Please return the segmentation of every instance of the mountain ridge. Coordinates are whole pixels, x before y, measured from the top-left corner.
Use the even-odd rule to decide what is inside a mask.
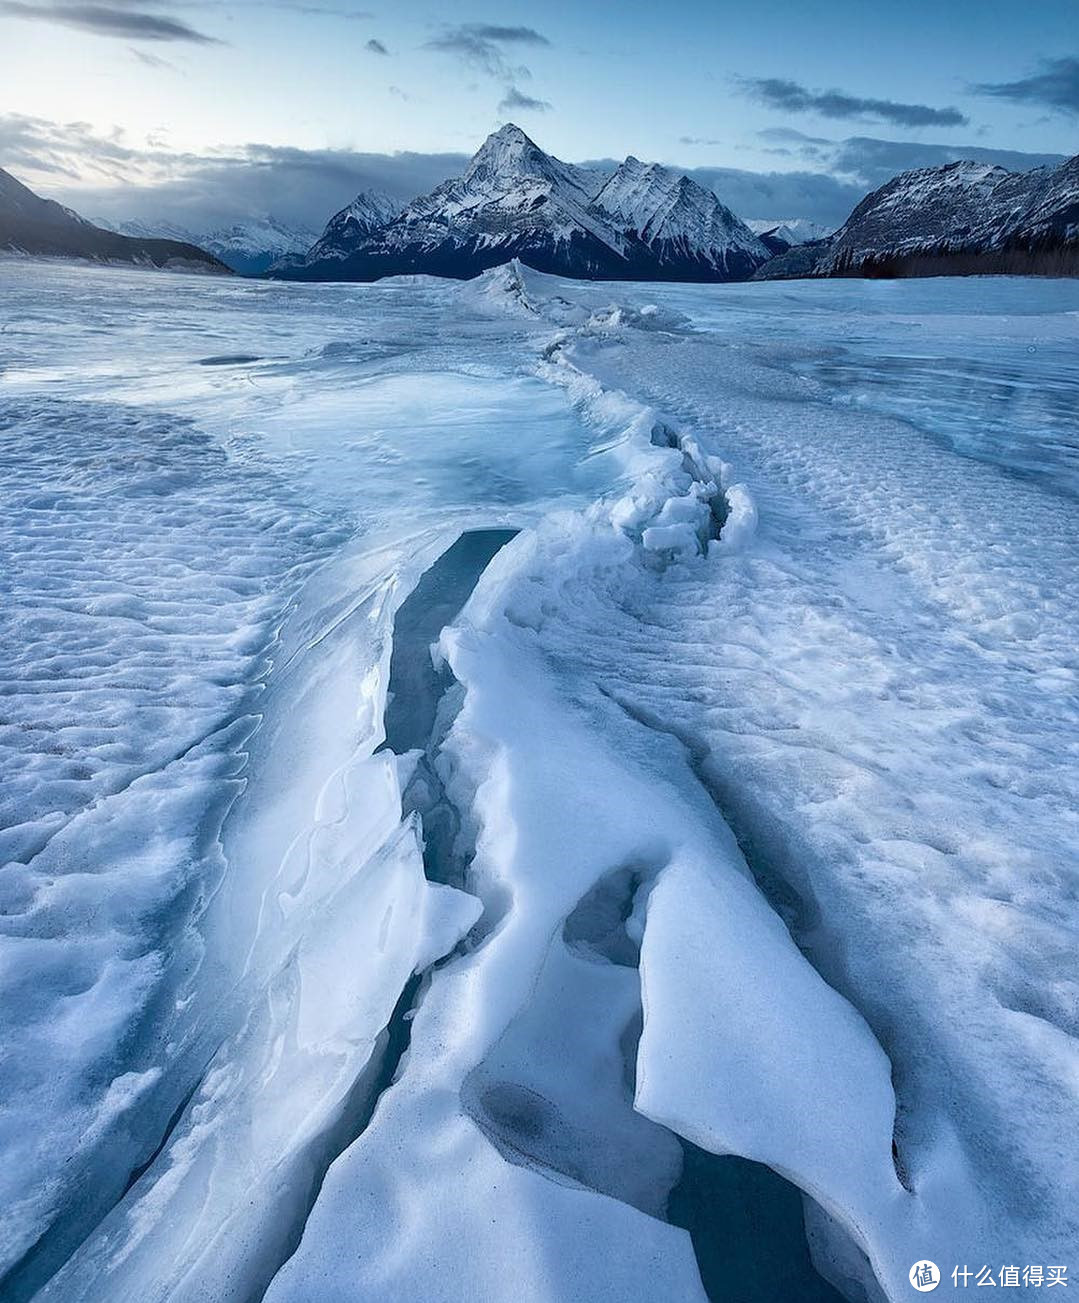
[[[73,210],[38,195],[4,170],[0,168],[0,251],[51,257],[70,257],[105,263],[124,263],[158,268],[228,274],[229,269],[212,255],[192,244],[168,239],[131,237],[107,230],[85,219]]]
[[[104,229],[135,238],[168,239],[189,243],[211,254],[233,271],[243,275],[261,275],[277,262],[291,254],[304,254],[316,240],[316,232],[280,221],[270,213],[258,216],[239,217],[228,224],[211,226],[202,232],[165,220],[132,219],[128,220],[97,219],[96,224]]]
[[[1078,155],[1056,166],[1015,173],[997,165],[966,160],[903,172],[868,194],[852,211],[844,224],[828,239],[785,252],[755,272],[755,279],[795,278],[805,275],[883,277],[922,275],[989,274],[1079,275],[1079,159]]]
[[[305,259],[275,266],[269,274],[288,279],[372,280],[395,274],[424,273],[467,279],[515,257],[538,271],[594,279],[640,279],[704,281],[744,279],[769,257],[769,250],[714,194],[673,169],[628,158],[612,175],[575,166],[546,153],[515,124],[507,124],[484,141],[461,175],[412,200],[384,224],[372,230],[353,230],[337,215]]]

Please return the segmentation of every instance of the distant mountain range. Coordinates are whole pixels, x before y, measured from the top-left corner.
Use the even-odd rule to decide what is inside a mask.
[[[897,176],[862,200],[839,230],[826,239],[785,252],[755,272],[758,279],[828,276],[882,277],[1001,273],[1070,276],[1079,274],[1079,159],[1078,155],[1055,167],[1017,173],[984,163],[956,162],[941,167],[912,170]]]
[[[202,233],[166,222],[98,220],[98,224],[108,230],[136,238],[165,238],[193,244],[211,254],[232,270],[243,275],[261,275],[275,263],[293,254],[302,255],[315,243],[318,233],[308,228],[286,224],[269,215],[244,219],[225,227],[214,227]]]
[[[760,239],[774,256],[800,245],[825,238],[830,235],[833,229],[803,218],[795,218],[781,221],[749,220],[746,224]]]
[[[613,173],[572,166],[548,154],[511,123],[488,137],[461,175],[407,203],[367,190],[331,218],[321,235],[265,216],[199,234],[168,222],[92,223],[52,201],[42,199],[0,169],[0,250],[213,271],[308,281],[369,281],[406,272],[465,278],[515,258],[542,272],[572,277],[700,282],[833,276],[881,277],[989,273],[1079,275],[1079,156],[1056,166],[1017,174],[985,163],[959,162],[902,173],[866,197],[833,235],[803,218],[745,224],[715,194],[674,169],[628,157]]]
[[[574,167],[544,152],[519,128],[510,123],[488,138],[462,174],[397,210],[387,206],[384,211],[370,194],[336,216],[304,259],[288,259],[271,269],[271,275],[289,279],[366,281],[404,272],[466,278],[516,257],[539,271],[585,278],[690,281],[744,280],[771,256],[771,250],[711,192],[673,169],[628,158],[613,174]]]
[[[41,198],[0,168],[0,250],[25,254],[82,258],[107,263],[120,263],[182,270],[227,273],[227,268],[215,257],[190,243],[168,239],[132,237],[106,230],[87,221],[71,210],[53,201]]]

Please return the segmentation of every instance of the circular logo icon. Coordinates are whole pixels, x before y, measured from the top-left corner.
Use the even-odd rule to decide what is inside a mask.
[[[923,1259],[912,1266],[909,1273],[909,1280],[914,1289],[920,1292],[929,1292],[937,1288],[941,1279],[939,1270],[933,1262]]]

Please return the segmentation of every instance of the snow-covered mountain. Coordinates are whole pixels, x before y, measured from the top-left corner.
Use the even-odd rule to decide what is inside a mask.
[[[834,229],[805,218],[793,218],[782,220],[753,219],[746,222],[749,227],[773,253],[778,254],[812,241],[817,241],[829,236]]]
[[[572,166],[544,152],[519,128],[509,123],[487,139],[461,176],[412,201],[388,221],[364,235],[345,212],[336,216],[305,260],[273,269],[275,274],[297,279],[368,280],[401,273],[425,273],[466,279],[515,257],[537,270],[587,278],[683,280],[700,281],[744,279],[769,256],[769,249],[712,193],[671,169],[629,158],[612,175]]]
[[[36,194],[0,168],[0,250],[43,256],[77,258],[109,263],[132,263],[138,265],[189,270],[227,271],[219,260],[187,240],[141,233],[119,233],[91,223],[72,210]]]
[[[672,169],[656,164],[645,164],[630,155],[597,194],[593,205],[611,216],[627,238],[644,244],[655,257],[661,271],[669,267],[681,273],[700,271],[701,275],[681,274],[671,279],[741,279],[759,263],[761,242],[746,225],[721,203],[714,193]]]
[[[270,216],[242,220],[228,227],[209,232],[197,242],[237,272],[250,275],[262,273],[287,254],[302,252],[309,248],[317,235],[309,228],[284,223]]]
[[[308,260],[343,259],[360,247],[366,239],[397,216],[403,206],[401,202],[378,190],[366,190],[359,193],[353,201],[334,215],[316,240],[312,239],[298,251],[290,251],[284,262],[291,265],[303,263]],[[275,272],[282,268],[274,267]]]
[[[991,164],[964,161],[902,173],[866,197],[832,238],[819,246],[807,269],[803,251],[796,260],[785,254],[759,272],[761,279],[796,274],[873,276],[1002,273],[1071,275],[1079,273],[1079,155],[1057,166],[1018,174]]]
[[[185,241],[209,252],[233,270],[242,274],[255,275],[263,273],[276,262],[290,254],[303,254],[314,242],[318,234],[308,228],[287,224],[269,215],[242,219],[230,225],[198,231],[175,224],[166,219],[150,220],[101,221],[100,225],[109,230],[135,238],[165,238]]]

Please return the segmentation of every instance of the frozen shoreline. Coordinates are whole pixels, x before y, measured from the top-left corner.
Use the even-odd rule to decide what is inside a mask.
[[[146,915],[173,961],[177,919],[190,956],[147,985],[145,1051],[110,1065],[109,1023],[83,1065],[45,1049],[71,963],[48,866],[9,867],[15,935],[38,938],[49,917],[56,1005],[26,1006],[26,1080],[97,1083],[110,1118],[85,1171],[100,1183],[147,1168],[41,1297],[199,1299],[301,1298],[316,1280],[326,1297],[551,1298],[702,1298],[689,1234],[661,1219],[687,1142],[769,1164],[810,1195],[810,1240],[817,1265],[852,1299],[860,1288],[902,1298],[910,1260],[1063,1254],[1076,1242],[1076,1173],[1049,1170],[1075,1109],[1074,818],[1074,508],[991,464],[1008,446],[979,446],[971,462],[876,410],[822,403],[819,379],[797,363],[795,312],[762,360],[740,334],[791,287],[734,287],[696,299],[686,287],[578,286],[506,268],[463,287],[415,281],[347,293],[223,285],[208,340],[193,286],[174,318],[182,369],[162,349],[155,301],[138,308],[134,361],[119,361],[109,331],[61,368],[34,355],[39,331],[64,329],[58,304],[9,334],[0,398],[29,434],[14,463],[96,410],[104,458],[119,426],[157,445],[184,421],[194,432],[147,480],[146,580],[159,573],[162,511],[186,530],[206,503],[256,557],[262,623],[234,657],[235,701],[208,707],[225,732],[205,763],[231,793],[206,839],[210,788],[184,787],[171,827],[204,838],[193,898],[175,894],[175,842],[159,851],[164,892]],[[462,531],[522,531],[490,563],[439,652],[456,681],[437,709],[423,761],[380,751],[395,611]],[[123,662],[132,621],[154,641],[143,671],[179,642],[106,566],[98,587],[125,593],[85,611],[86,579],[59,602],[44,647],[71,621],[87,657]],[[396,1079],[308,1203],[316,1136],[342,1133],[341,1110],[384,1053],[384,1031],[415,970],[425,972]],[[78,1186],[34,1187],[42,1150],[8,1167],[12,1207],[29,1190],[26,1235],[60,1215],[61,1237],[10,1278],[22,1298],[62,1264],[80,1235],[65,1205]],[[31,487],[18,502],[67,549],[73,510],[103,499],[93,458],[47,502]],[[144,797],[112,786],[83,814],[74,820],[122,816],[113,835],[133,855],[129,889],[145,897]],[[451,886],[427,883],[421,853],[424,804],[452,815],[435,836],[456,865]],[[821,322],[859,294],[850,284],[809,291],[805,357]],[[906,305],[954,342],[946,289],[917,287]],[[1035,337],[1063,342],[1079,317],[1050,286]],[[620,873],[632,887],[600,934],[585,901]],[[228,645],[233,607],[209,608],[191,587],[209,645]],[[46,1113],[31,1089],[0,1137],[34,1136]],[[86,991],[101,1004],[113,933],[93,939],[105,965]],[[130,939],[130,962],[154,962],[153,929]],[[257,1187],[281,1200],[241,1212],[243,1192]],[[175,573],[192,573],[186,536],[175,534]],[[43,752],[33,780],[69,784]],[[101,283],[65,270],[89,305]],[[343,298],[370,313],[358,327],[338,310]],[[928,410],[959,421],[961,394]],[[120,462],[112,497],[131,520]],[[298,300],[314,314],[308,327],[287,311]],[[59,868],[79,882],[86,857]],[[1067,414],[1065,386],[1047,420]]]

